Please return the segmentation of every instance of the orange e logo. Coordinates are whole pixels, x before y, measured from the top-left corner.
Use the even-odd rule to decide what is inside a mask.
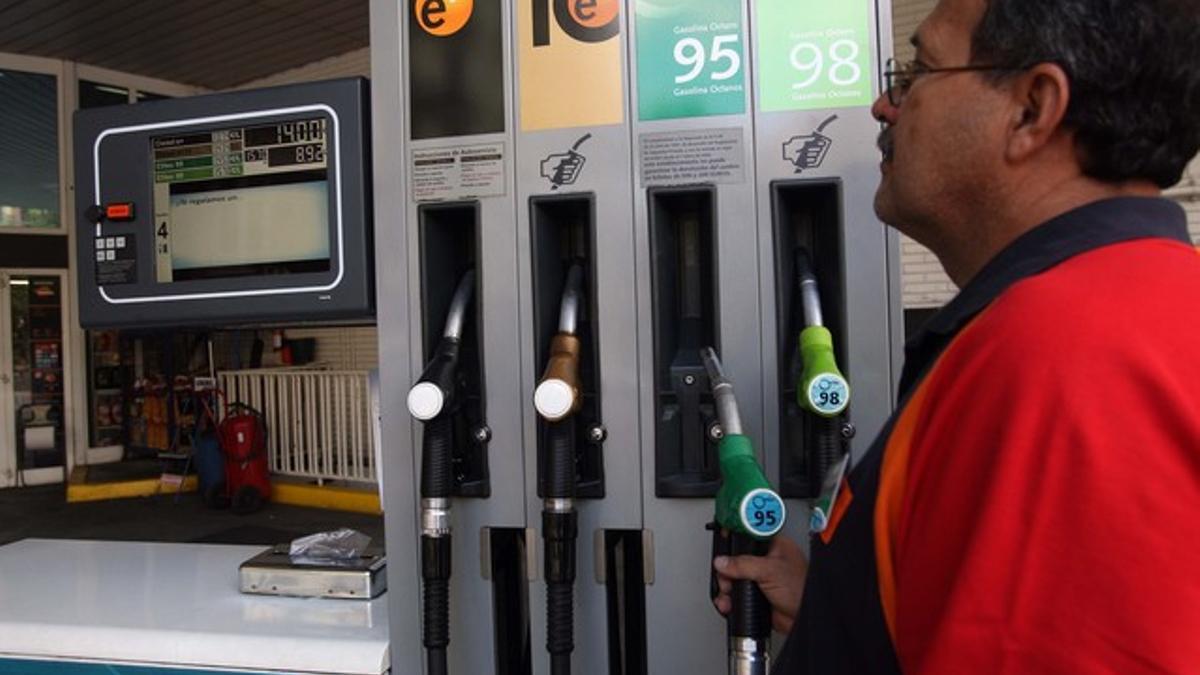
[[[570,16],[579,25],[589,29],[602,29],[616,21],[619,10],[619,0],[574,0],[567,5]]]
[[[552,5],[554,19],[562,30],[571,38],[580,42],[593,43],[603,42],[616,36],[619,31],[619,14],[620,0],[531,0],[533,23],[533,47],[542,47],[550,44],[550,9]]]
[[[440,37],[453,35],[463,28],[469,20],[473,10],[473,0],[416,0],[414,4],[414,12],[418,23],[429,34]]]

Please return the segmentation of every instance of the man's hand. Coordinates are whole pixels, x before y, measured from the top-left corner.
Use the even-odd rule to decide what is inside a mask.
[[[766,556],[720,556],[714,559],[713,564],[718,576],[719,594],[713,603],[722,615],[727,615],[732,608],[730,595],[733,579],[748,579],[756,582],[772,606],[772,625],[775,630],[785,635],[789,633],[798,610],[803,592],[808,562],[799,546],[787,536],[777,536],[772,541],[771,548]]]

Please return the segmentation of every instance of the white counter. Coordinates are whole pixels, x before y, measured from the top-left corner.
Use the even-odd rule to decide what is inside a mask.
[[[286,671],[301,673],[379,675],[389,667],[386,593],[374,600],[303,599],[245,595],[238,591],[238,565],[267,547],[208,544],[182,544],[28,539],[0,547],[0,658],[81,660],[139,665]]]

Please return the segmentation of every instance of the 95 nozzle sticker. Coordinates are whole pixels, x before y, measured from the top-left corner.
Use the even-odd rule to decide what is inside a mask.
[[[841,376],[830,373],[825,373],[813,378],[806,392],[809,407],[819,414],[829,416],[841,413],[848,406],[850,394],[848,383]]]
[[[764,537],[774,536],[783,526],[786,518],[785,506],[778,494],[772,490],[764,488],[758,488],[747,493],[740,504],[738,514],[741,521],[746,530],[757,536]]]

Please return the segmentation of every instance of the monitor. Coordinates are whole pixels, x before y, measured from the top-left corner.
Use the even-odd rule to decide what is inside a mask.
[[[78,111],[75,117],[80,315],[84,327],[141,327],[370,319],[373,314],[373,273],[370,228],[366,80],[347,79]]]

